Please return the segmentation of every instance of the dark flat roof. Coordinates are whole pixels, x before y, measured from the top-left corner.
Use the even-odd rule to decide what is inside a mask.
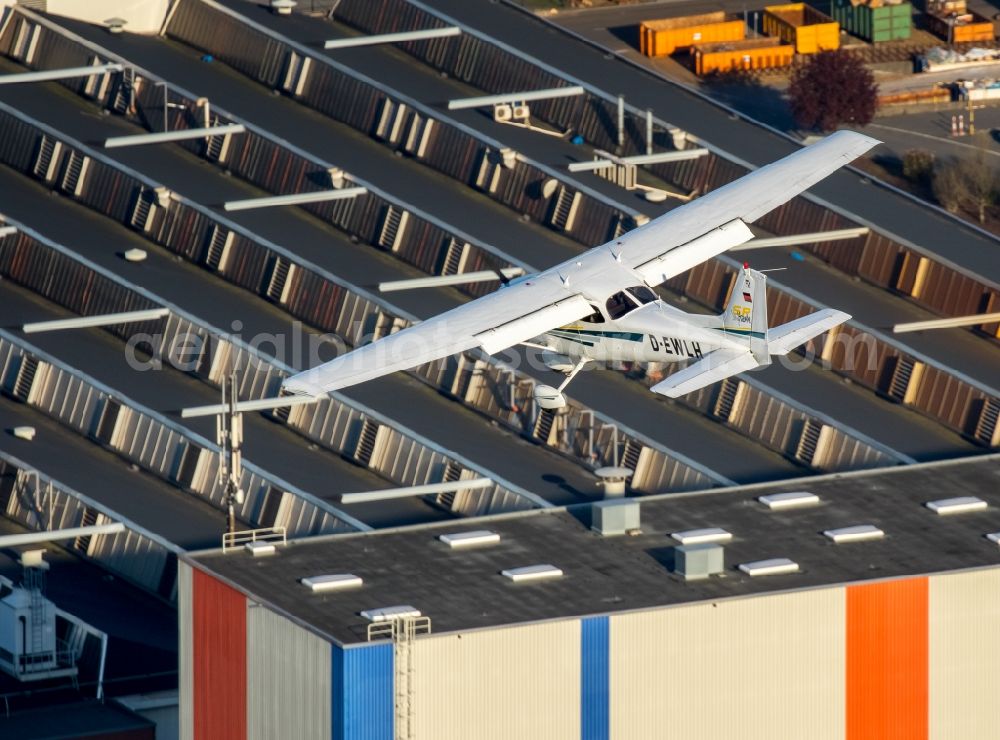
[[[54,707],[48,707],[15,713],[8,717],[0,717],[0,736],[25,740],[60,740],[72,738],[143,737],[155,738],[155,723],[115,702],[101,702],[95,700]]]
[[[298,621],[345,644],[366,640],[366,622],[359,611],[408,603],[431,617],[435,634],[574,616],[590,615],[858,581],[1000,565],[1000,548],[983,536],[1000,530],[1000,454],[971,459],[828,476],[797,481],[642,498],[642,535],[603,538],[589,529],[589,507],[530,512],[480,520],[293,541],[273,555],[255,558],[243,551],[207,551],[187,556],[194,563]],[[675,543],[671,532],[717,526],[734,534],[725,547],[726,571],[707,580],[686,582],[669,570]],[[303,577],[350,572],[365,579],[362,587],[337,593],[312,594],[298,582]],[[755,500],[762,494],[798,490],[812,491],[822,499],[818,505],[775,513]],[[502,535],[500,544],[455,551],[436,539],[439,534],[488,528]],[[990,504],[986,511],[940,517],[922,505],[929,500],[976,495]],[[736,569],[741,562],[788,557],[800,564],[800,573],[752,578]],[[836,545],[822,535],[822,530],[871,523],[886,531],[885,539]],[[549,562],[565,571],[560,579],[515,584],[500,575],[500,570]]]

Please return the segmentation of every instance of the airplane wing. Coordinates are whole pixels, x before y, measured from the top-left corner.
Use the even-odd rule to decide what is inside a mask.
[[[654,286],[753,237],[745,222],[756,220],[878,144],[877,140],[854,132],[840,131],[779,161],[763,167],[692,202],[675,209],[614,240],[535,275],[525,277],[500,290],[384,338],[317,367],[287,378],[283,383],[284,390],[315,396],[477,347],[492,354],[594,312],[591,303],[602,303],[617,290],[643,283]]]
[[[650,391],[672,398],[676,398],[737,374],[758,367],[758,363],[748,349],[731,349],[725,348],[710,352],[702,359],[669,376],[664,380],[652,386]]]

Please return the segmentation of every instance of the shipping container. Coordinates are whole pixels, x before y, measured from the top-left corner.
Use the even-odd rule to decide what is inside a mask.
[[[925,13],[924,20],[927,29],[950,43],[991,42],[995,39],[994,27],[991,20],[972,12],[944,14]]]
[[[795,53],[810,54],[821,51],[838,49],[840,44],[840,25],[828,16],[801,2],[781,5],[766,6],[763,18],[763,32],[770,36],[775,36],[795,46]]]
[[[743,20],[728,18],[723,10],[711,13],[647,21],[640,24],[639,34],[640,40],[640,52],[650,57],[669,55],[697,44],[741,40],[745,38],[746,26]]]
[[[869,2],[856,2],[852,0],[837,0],[833,10],[833,16],[845,31],[873,43],[905,39],[911,36],[913,7],[907,1],[896,4],[873,4]]]
[[[766,37],[739,41],[696,45],[693,49],[696,74],[701,76],[716,72],[724,73],[735,70],[755,70],[787,67],[791,65],[794,55],[794,48],[789,44],[785,44],[776,38]]]
[[[925,12],[938,14],[946,16],[952,13],[962,14],[966,12],[966,0],[917,0],[915,7]]]

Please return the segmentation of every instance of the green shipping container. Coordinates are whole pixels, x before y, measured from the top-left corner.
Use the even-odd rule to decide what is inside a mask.
[[[847,32],[871,42],[876,43],[909,38],[911,34],[913,9],[911,3],[904,3],[873,8],[863,4],[855,6],[848,0],[835,0],[833,16]]]

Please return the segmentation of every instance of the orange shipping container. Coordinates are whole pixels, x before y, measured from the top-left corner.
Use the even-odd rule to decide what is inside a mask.
[[[711,13],[674,18],[646,21],[640,24],[639,32],[640,40],[640,51],[645,55],[651,57],[669,55],[697,44],[740,40],[745,38],[746,27],[743,21],[738,19],[727,19],[725,12],[719,11]]]
[[[993,22],[986,18],[974,13],[965,13],[952,18],[927,12],[924,17],[928,30],[948,41],[950,36],[950,43],[989,42],[994,41],[994,29]]]
[[[776,38],[765,37],[732,42],[698,45],[693,48],[696,75],[705,75],[714,72],[728,72],[734,70],[748,70],[778,68],[791,66],[794,55],[794,48]]]
[[[794,45],[796,53],[811,54],[826,50],[835,50],[839,48],[840,38],[840,25],[828,16],[803,3],[766,6],[763,18],[763,30],[767,35],[774,36]]]

